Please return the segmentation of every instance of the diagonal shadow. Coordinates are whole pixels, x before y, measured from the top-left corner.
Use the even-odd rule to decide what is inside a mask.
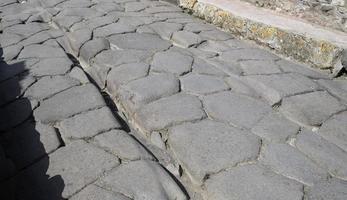
[[[58,175],[51,177],[46,173],[49,167],[49,159],[48,154],[52,149],[52,145],[57,148],[60,147],[59,142],[59,138],[53,127],[36,123],[32,115],[33,110],[38,103],[22,96],[29,74],[27,70],[27,65],[24,61],[9,63],[3,60],[3,49],[0,47],[0,143],[0,199],[9,200],[16,199],[20,200],[25,199],[37,199],[58,200],[62,199],[62,193],[65,185],[62,177]],[[50,143],[51,137],[58,141],[54,144]],[[46,147],[50,147],[48,151]]]

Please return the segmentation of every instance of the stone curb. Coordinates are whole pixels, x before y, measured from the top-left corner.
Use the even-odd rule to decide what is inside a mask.
[[[242,38],[256,41],[256,42],[273,50],[277,53],[290,57],[298,61],[306,63],[316,68],[332,70],[333,74],[337,75],[342,69],[347,67],[347,63],[342,60],[346,60],[347,38],[347,34],[337,31],[335,32],[324,29],[323,27],[313,26],[304,22],[289,18],[245,3],[234,0],[180,0],[180,6],[193,12],[193,14],[207,21],[220,27],[225,30]]]

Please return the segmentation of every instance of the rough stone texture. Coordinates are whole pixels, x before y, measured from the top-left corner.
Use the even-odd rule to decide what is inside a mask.
[[[346,181],[341,180],[333,178],[330,180],[326,181],[322,181],[310,188],[307,193],[307,198],[310,199],[315,200],[326,199],[343,200],[347,198],[347,194],[345,192],[347,185]]]
[[[297,134],[300,129],[299,125],[296,124],[292,122],[287,119],[282,115],[279,113],[271,112],[270,114],[266,116],[257,123],[256,124],[251,130],[253,133],[269,141],[274,142],[279,142],[283,143],[287,140],[292,136],[296,134]]]
[[[60,58],[58,57],[66,58],[66,54],[65,53],[61,48],[49,46],[47,45],[32,45],[24,47],[24,48],[21,52],[18,57],[18,59],[35,58]]]
[[[129,83],[122,87],[119,93],[120,98],[123,100],[125,105],[130,112],[134,112],[137,109],[144,105],[163,97],[171,95],[177,93],[179,90],[179,80],[172,75],[168,74],[159,74],[157,75],[151,75],[147,77],[136,80]],[[157,88],[154,90],[151,88]]]
[[[74,87],[68,90],[66,90],[54,96],[53,97],[42,102],[40,106],[34,111],[34,115],[36,119],[43,122],[43,123],[47,123],[57,121],[85,111],[101,107],[105,105],[105,103],[102,97],[99,93],[97,89],[93,85],[87,84],[88,85]]]
[[[152,61],[151,67],[151,71],[158,72],[166,72],[173,73],[179,75],[185,74],[191,70],[192,62],[193,62],[193,58],[189,56],[181,54],[181,53],[174,51],[167,51],[165,52],[160,52],[155,54]]]
[[[206,182],[207,194],[207,199],[261,199],[276,200],[280,199],[285,200],[301,200],[303,195],[302,189],[302,185],[297,182],[276,174],[261,167],[256,165],[248,165],[244,166],[239,166],[213,176]]]
[[[191,32],[185,31],[179,31],[174,33],[173,33],[172,37],[172,41],[173,41],[175,45],[185,48],[190,47],[194,45],[198,44],[202,41],[199,35],[196,34]]]
[[[135,27],[129,25],[121,22],[117,22],[119,23],[114,23],[109,25],[103,26],[94,30],[93,35],[95,37],[106,37],[111,35],[127,33],[136,31],[135,30]]]
[[[59,129],[62,135],[63,141],[67,142],[72,139],[83,138],[87,138],[92,137],[100,133],[113,129],[117,128],[121,128],[121,124],[117,121],[108,107],[104,107],[99,109],[80,114],[70,118],[62,120],[59,125]]]
[[[150,27],[164,39],[168,40],[171,39],[172,34],[177,31],[182,29],[183,26],[180,24],[176,23],[158,22],[157,23],[151,24]]]
[[[286,144],[269,144],[262,148],[263,149],[261,153],[260,160],[263,164],[267,165],[276,172],[287,177],[298,181],[304,184],[312,186],[317,182],[326,178],[327,176],[327,172],[318,166],[306,156],[296,149]]]
[[[106,39],[102,38],[97,38],[99,39],[94,39],[87,42],[81,47],[79,56],[86,62],[88,63],[89,60],[94,57],[99,53],[104,50],[106,50],[110,48],[110,44],[109,43]]]
[[[122,165],[114,170],[107,176],[96,184],[109,188],[112,192],[118,192],[127,196],[133,197],[135,199],[143,199],[164,200],[175,199],[179,200],[183,200],[187,199],[186,195],[185,195],[170,176],[157,163],[150,161],[134,161],[127,164]]]
[[[261,101],[247,96],[230,92],[223,92],[211,95],[205,97],[203,102],[207,113],[211,118],[219,120],[230,123],[239,127],[251,128],[257,122],[272,110],[268,105]]]
[[[64,185],[65,185],[61,194],[63,198],[67,198],[95,180],[105,171],[111,169],[119,164],[119,162],[117,158],[91,145],[81,141],[77,141],[70,145],[62,148],[49,155],[49,157],[43,159],[31,166],[16,178],[18,184],[17,188],[19,198],[40,199],[47,199],[58,198],[59,192],[61,191],[53,191],[52,186],[53,182],[45,183],[45,175],[41,173],[46,171],[46,174],[53,178],[55,177],[57,180],[62,179]],[[59,190],[56,184],[55,190]],[[57,184],[63,184],[58,182]]]
[[[200,100],[196,97],[190,95],[182,94],[179,94],[160,99],[149,104],[140,109],[135,115],[134,117],[137,123],[139,123],[145,132],[147,133],[151,132],[155,130],[160,130],[179,123],[183,122],[196,120],[201,119],[205,116]]]
[[[264,74],[268,74],[281,73],[281,71],[278,65],[274,64],[276,63],[272,61],[261,61],[247,60],[249,61],[244,61],[240,62],[240,65],[242,70],[245,75],[251,75]]]
[[[72,63],[69,59],[65,58],[49,58],[41,60],[36,64],[31,67],[30,72],[33,76],[37,76],[56,75],[62,75],[69,71],[72,65]]]
[[[307,126],[318,126],[321,124],[332,115],[347,108],[344,106],[333,97],[326,92],[322,91],[310,93],[284,98],[282,102],[282,106],[280,107],[280,111],[286,116],[292,120]]]
[[[335,144],[347,152],[347,131],[346,133],[347,127],[347,112],[343,112],[333,116],[325,122],[323,124],[321,128],[319,129],[318,134],[324,138],[325,139]]]
[[[332,175],[346,180],[347,174],[346,166],[347,162],[347,153],[335,145],[327,141],[318,135],[312,132],[306,130],[298,135],[296,144],[297,148],[311,159],[329,171]]]
[[[221,54],[221,59],[226,61],[230,61],[232,62],[236,60],[253,60],[272,61],[273,61],[279,58],[275,55],[265,50],[261,49],[239,49],[235,50],[232,50],[225,52]]]
[[[92,184],[83,189],[83,190],[69,199],[74,200],[101,200],[99,199],[108,200],[115,200],[113,199],[122,200],[131,200],[131,199],[119,193],[112,192],[104,189],[100,187],[93,184]]]
[[[343,101],[347,104],[347,80],[342,79],[340,80],[318,80],[318,83],[321,85],[328,91],[333,95],[337,97]]]
[[[207,75],[190,74],[180,78],[182,90],[182,91],[195,94],[207,94],[216,92],[224,90],[226,90],[229,88],[226,83],[222,80],[216,77]]]
[[[247,132],[231,127],[229,127],[221,123],[208,120],[196,123],[186,123],[169,129],[169,144],[171,149],[180,162],[184,169],[194,181],[197,184],[202,184],[206,176],[220,171],[221,170],[236,165],[236,164],[256,159],[260,148],[260,142],[259,138]]]
[[[122,159],[132,160],[147,159],[153,159],[153,158],[143,146],[139,143],[131,136],[127,133],[121,130],[113,130],[96,136],[93,141],[97,145],[111,153]]]

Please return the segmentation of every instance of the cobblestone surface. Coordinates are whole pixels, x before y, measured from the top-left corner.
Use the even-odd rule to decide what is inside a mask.
[[[0,39],[1,48],[0,79],[0,172],[1,196],[5,199],[110,199],[139,200],[192,199],[196,200],[245,199],[298,199],[317,200],[346,199],[347,181],[347,129],[346,104],[347,79],[335,80],[323,73],[279,57],[250,43],[238,40],[214,27],[183,12],[180,8],[162,1],[136,0],[31,0],[25,1],[7,0],[0,3],[1,28]]]

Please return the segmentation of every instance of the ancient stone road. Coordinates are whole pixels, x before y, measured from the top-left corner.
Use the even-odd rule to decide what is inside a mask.
[[[208,24],[183,12],[180,8],[162,1],[136,0],[30,0],[26,1],[0,0],[1,30],[0,41],[2,53],[0,72],[1,137],[0,160],[1,199],[47,199],[96,200],[103,199],[140,200],[191,199],[198,200],[245,199],[302,200],[346,200],[347,196],[347,79],[333,80],[326,74],[281,58],[252,44],[238,40]]]

